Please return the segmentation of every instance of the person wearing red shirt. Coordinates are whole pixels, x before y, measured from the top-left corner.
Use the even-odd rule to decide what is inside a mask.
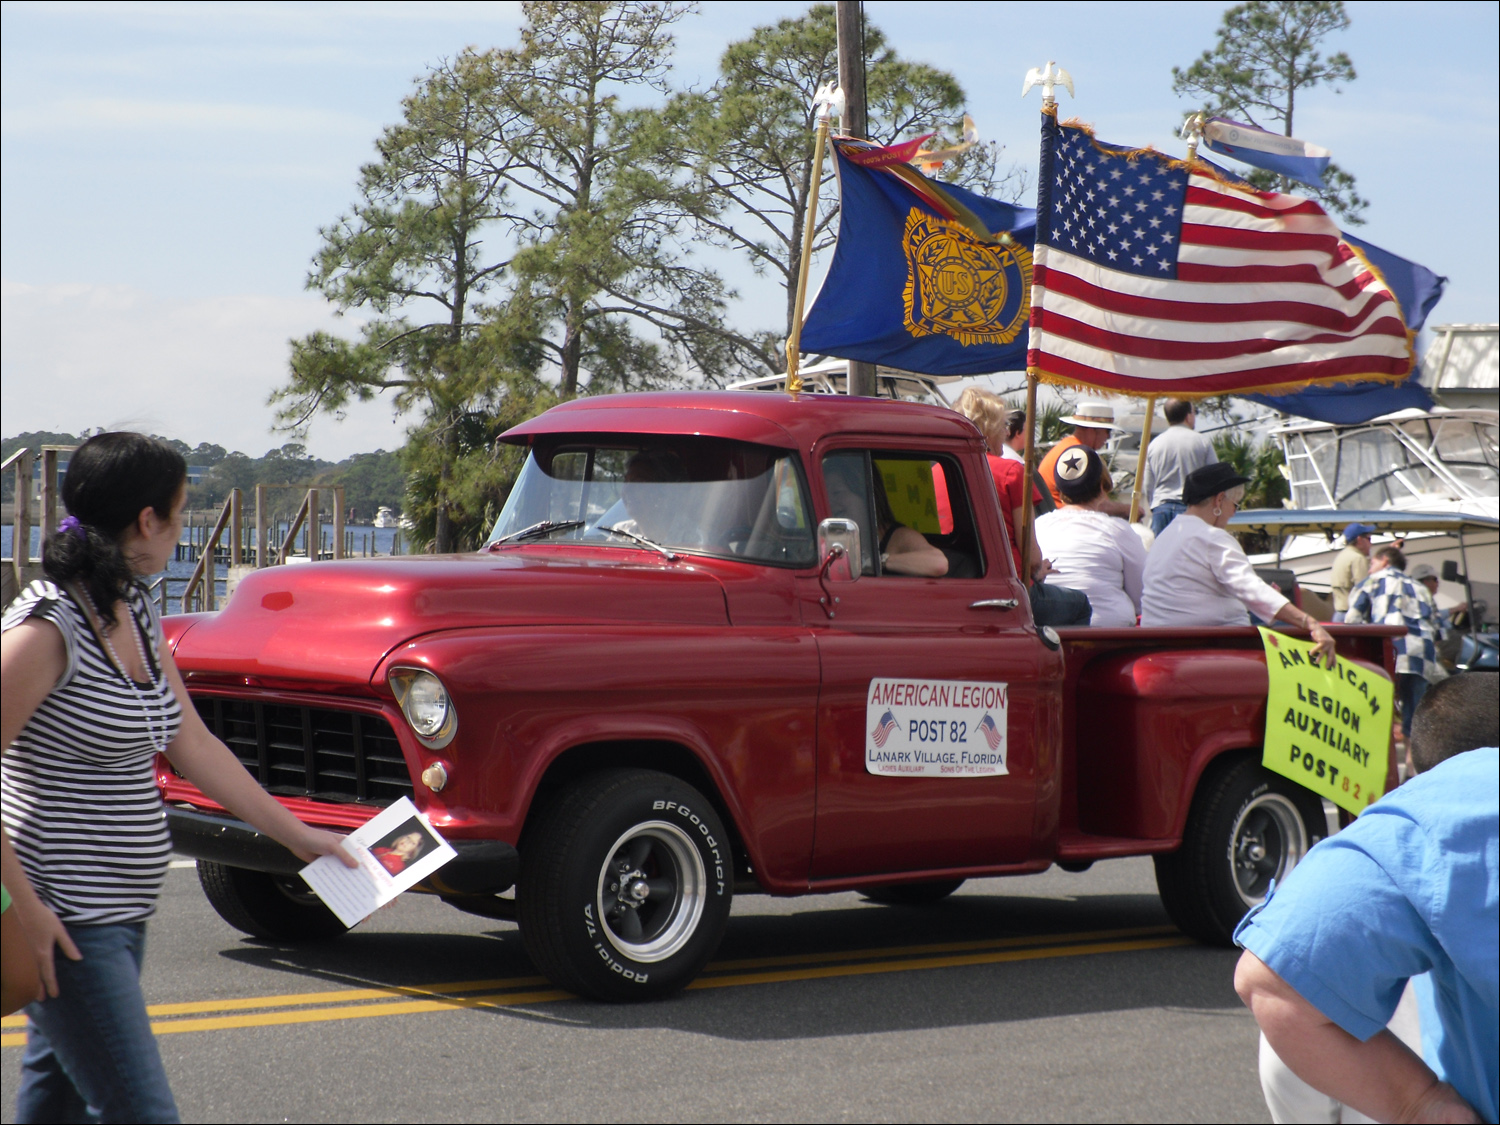
[[[390,847],[376,847],[370,850],[373,857],[393,876],[400,875],[410,863],[414,862],[422,851],[423,839],[421,833],[414,831],[405,834],[392,841]]]
[[[1042,557],[1035,535],[1034,520],[1023,529],[1029,540],[1030,575],[1022,575],[1019,526],[1024,516],[1025,465],[991,452],[987,455],[1011,549],[1016,573],[1027,587],[1034,621],[1039,626],[1088,625],[1092,610],[1086,595],[1079,591],[1045,584],[1044,579],[1051,569],[1050,563]],[[1007,413],[1004,402],[991,392],[971,386],[962,392],[954,408],[972,421],[984,437],[990,449],[1000,449],[1006,437]],[[1040,491],[1033,482],[1033,503],[1040,497]]]

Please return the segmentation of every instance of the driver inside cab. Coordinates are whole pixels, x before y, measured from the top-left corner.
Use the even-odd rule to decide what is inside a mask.
[[[672,450],[661,448],[646,448],[631,456],[625,468],[620,499],[629,518],[616,525],[657,542],[671,540],[676,506],[673,501],[673,489],[659,486],[681,483],[687,479],[686,469],[679,455]]]
[[[921,533],[895,520],[883,485],[877,475],[875,489],[875,524],[882,573],[927,577],[942,577],[948,573],[948,559],[940,549],[931,545]],[[866,488],[859,460],[830,456],[823,463],[825,481],[832,515],[852,520],[862,525],[869,520],[870,505],[866,501]]]

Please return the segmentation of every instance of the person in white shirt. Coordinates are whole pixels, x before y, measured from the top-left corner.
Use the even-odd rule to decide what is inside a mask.
[[[1093,627],[1134,627],[1139,613],[1147,551],[1127,521],[1102,511],[1104,468],[1096,451],[1082,446],[1066,451],[1057,461],[1055,481],[1064,506],[1036,520],[1036,533],[1043,555],[1051,561],[1058,584],[1086,592],[1093,610],[1089,623]]]
[[[1184,399],[1169,399],[1164,406],[1164,414],[1169,426],[1149,443],[1147,450],[1148,479],[1150,484],[1149,505],[1152,514],[1151,531],[1158,536],[1184,510],[1183,487],[1188,473],[1219,461],[1210,439],[1195,432],[1196,413],[1192,401]]]
[[[1145,571],[1141,622],[1144,627],[1249,626],[1251,611],[1266,622],[1281,621],[1309,632],[1321,659],[1331,667],[1335,642],[1319,622],[1258,577],[1239,543],[1224,529],[1242,497],[1247,480],[1226,463],[1218,462],[1190,473],[1184,483],[1185,510],[1158,537],[1148,555]]]

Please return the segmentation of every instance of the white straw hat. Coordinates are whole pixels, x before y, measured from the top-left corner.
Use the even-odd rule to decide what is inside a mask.
[[[1074,414],[1061,418],[1061,422],[1077,427],[1096,428],[1124,432],[1122,427],[1115,425],[1115,410],[1112,404],[1096,401],[1082,401],[1077,404]]]

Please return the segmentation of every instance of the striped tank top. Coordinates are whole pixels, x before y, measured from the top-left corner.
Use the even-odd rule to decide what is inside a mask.
[[[36,580],[6,609],[0,627],[8,631],[33,616],[52,623],[62,635],[66,652],[64,673],[0,760],[0,794],[3,798],[3,822],[26,873],[37,892],[62,920],[71,924],[133,923],[151,916],[168,867],[172,845],[156,780],[155,752],[176,737],[183,711],[160,665],[161,626],[154,603],[139,587],[132,587],[126,599],[133,625],[144,639],[150,680],[139,684],[118,671],[86,614],[67,588]]]

